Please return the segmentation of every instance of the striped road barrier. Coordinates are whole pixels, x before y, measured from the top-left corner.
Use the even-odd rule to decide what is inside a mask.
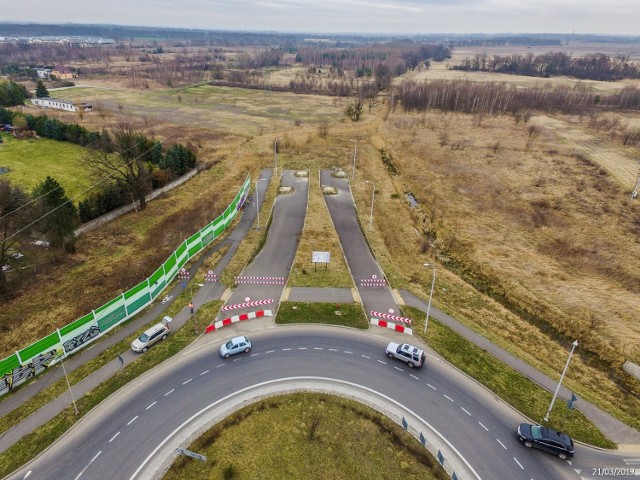
[[[206,327],[205,333],[209,333],[228,325],[242,321],[256,318],[267,317],[272,317],[273,315],[272,310],[259,310],[261,311],[251,312],[247,313],[226,318],[215,322]]]

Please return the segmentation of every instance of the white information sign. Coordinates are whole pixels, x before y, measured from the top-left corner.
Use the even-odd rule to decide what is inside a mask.
[[[312,262],[315,263],[329,263],[330,261],[330,252],[314,251],[312,253]]]

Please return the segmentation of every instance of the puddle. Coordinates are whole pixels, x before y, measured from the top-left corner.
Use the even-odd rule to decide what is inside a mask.
[[[405,196],[410,205],[411,208],[414,208],[418,206],[418,203],[414,196],[410,193],[406,193]]]

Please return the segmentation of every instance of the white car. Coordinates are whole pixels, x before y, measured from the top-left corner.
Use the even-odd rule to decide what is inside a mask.
[[[249,352],[252,347],[250,340],[244,336],[239,336],[231,339],[220,347],[220,355],[225,358],[228,358],[232,355],[242,352]]]
[[[158,342],[167,338],[170,332],[169,324],[171,321],[171,317],[164,317],[162,323],[159,323],[148,329],[132,342],[131,347],[134,352],[146,352],[150,346]]]
[[[407,363],[410,368],[422,366],[426,358],[426,356],[423,350],[419,348],[406,343],[400,344],[391,341],[386,348],[386,353],[389,358],[398,359]]]

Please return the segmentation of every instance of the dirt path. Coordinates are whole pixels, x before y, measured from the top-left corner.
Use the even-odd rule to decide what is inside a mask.
[[[540,126],[553,132],[564,144],[607,170],[625,190],[631,191],[635,185],[640,166],[640,157],[633,154],[632,150],[622,146],[609,140],[603,139],[601,135],[589,132],[585,127],[547,116],[535,116],[535,123]]]

